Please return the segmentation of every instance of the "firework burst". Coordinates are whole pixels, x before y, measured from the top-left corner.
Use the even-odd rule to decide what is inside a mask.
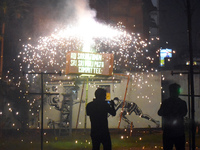
[[[115,57],[114,64],[114,70],[124,67],[127,69],[133,68],[138,69],[144,71],[145,66],[144,59],[149,60],[144,56],[147,51],[147,42],[143,40],[139,34],[126,32],[125,27],[120,21],[116,26],[104,25],[96,22],[91,24],[86,28],[84,24],[81,26],[69,26],[66,28],[60,29],[56,29],[50,36],[40,37],[36,42],[23,45],[23,50],[19,53],[18,58],[21,58],[23,63],[22,62],[20,68],[22,70],[35,72],[40,71],[46,72],[47,71],[54,71],[56,72],[60,70],[64,72],[66,61],[66,56],[67,52],[72,51],[96,52],[101,53],[113,53]],[[141,63],[139,59],[143,59]]]

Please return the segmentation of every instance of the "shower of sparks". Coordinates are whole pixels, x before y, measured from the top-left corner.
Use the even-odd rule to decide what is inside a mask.
[[[147,63],[154,63],[154,58],[148,56],[148,50],[147,46],[152,42],[143,39],[139,33],[130,33],[126,31],[126,27],[120,21],[116,26],[101,24],[94,20],[95,16],[90,9],[88,11],[86,1],[79,0],[81,1],[75,1],[80,8],[75,7],[78,15],[77,23],[66,27],[67,28],[58,28],[49,36],[40,37],[36,40],[28,37],[29,43],[23,45],[23,50],[18,54],[18,59],[14,59],[14,63],[20,62],[19,65],[20,71],[31,72],[56,72],[61,71],[64,75],[66,66],[66,53],[72,51],[78,51],[100,53],[110,53],[114,54],[114,64],[113,68],[114,72],[124,72],[126,71],[131,72],[133,82],[131,86],[131,90],[138,87],[141,89],[145,84],[149,87],[153,87],[146,81],[143,81],[143,75],[136,72],[144,72],[155,71],[155,69],[147,67]],[[29,116],[34,117],[38,116],[41,108],[40,101],[36,101],[41,98],[35,95],[32,97],[25,95],[34,89],[35,92],[40,89],[39,84],[33,84],[37,82],[38,74],[26,75],[26,80],[22,77],[22,73],[18,73],[18,67],[7,71],[6,78],[8,83],[18,87],[15,92],[19,92],[18,100],[21,102],[27,102],[29,109]],[[16,98],[11,98],[12,103],[8,103],[6,108],[10,113],[14,113],[19,117],[22,113],[12,105],[16,102]],[[96,88],[96,83],[89,84],[91,88]],[[149,96],[141,96],[144,98],[149,99]],[[17,125],[14,121],[13,126],[17,128]],[[139,83],[137,87],[134,84]],[[40,128],[38,123],[37,129]],[[148,73],[147,77],[151,77]],[[49,78],[53,78],[56,76],[52,76]],[[30,124],[28,128],[32,128]],[[17,73],[13,72],[17,70]],[[116,89],[118,87],[114,85]]]
[[[67,28],[57,29],[49,36],[39,37],[36,41],[30,38],[28,44],[24,44],[22,51],[18,54],[18,59],[14,59],[14,62],[20,62],[19,65],[20,71],[31,72],[55,72],[62,71],[63,75],[65,73],[66,63],[66,56],[67,52],[74,51],[78,51],[100,53],[114,53],[114,63],[113,70],[117,72],[119,71],[125,73],[127,70],[131,76],[134,81],[131,87],[132,91],[136,87],[135,84],[138,83],[138,87],[141,88],[146,84],[151,87],[147,81],[143,81],[143,73],[137,73],[140,72],[148,72],[157,71],[153,68],[149,68],[148,63],[153,63],[155,58],[148,56],[148,50],[147,46],[152,42],[142,39],[139,33],[131,33],[127,32],[125,27],[120,21],[116,26],[106,25],[100,24],[96,22],[89,27],[83,26],[68,26]],[[39,113],[40,109],[40,102],[35,100],[41,97],[36,97],[29,99],[23,94],[33,90],[40,90],[40,85],[36,84],[38,76],[38,74],[26,75],[26,81],[22,76],[22,74],[16,74],[9,70],[7,73],[6,78],[9,83],[14,85],[18,87],[19,93],[19,100],[26,100],[30,107],[29,111],[29,115],[33,117]],[[9,103],[7,110],[10,112],[15,111],[17,117],[21,114],[19,110],[12,109]],[[95,82],[94,84],[89,84],[92,88],[96,88]],[[147,77],[150,77],[150,74],[147,74]],[[53,78],[56,76],[52,76],[49,78]],[[12,70],[18,70],[16,68]]]
[[[88,27],[84,26],[72,26],[62,29],[56,29],[50,36],[40,37],[36,43],[32,43],[31,39],[29,44],[23,45],[23,50],[19,53],[18,57],[24,61],[20,65],[20,71],[29,71],[34,72],[41,71],[45,72],[52,71],[56,72],[62,70],[63,73],[65,69],[66,60],[66,56],[67,52],[72,51],[96,52],[99,53],[114,53],[114,70],[124,67],[128,69],[143,71],[147,71],[144,61],[148,62],[153,60],[148,57],[144,56],[147,51],[147,41],[142,40],[140,34],[132,33],[128,33],[125,29],[125,25],[124,27],[120,21],[116,26],[105,25],[95,22]],[[139,60],[142,59],[142,61]]]

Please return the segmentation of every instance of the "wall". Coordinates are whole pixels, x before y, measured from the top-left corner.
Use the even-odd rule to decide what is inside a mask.
[[[130,103],[135,106],[135,111],[140,112],[137,116],[134,111],[129,115],[125,116],[133,123],[134,127],[139,128],[145,128],[149,126],[154,127],[158,125],[147,119],[150,119],[161,122],[161,118],[157,115],[157,111],[159,108],[161,100],[161,73],[136,73],[131,75],[128,84],[127,94],[125,99],[127,103]],[[94,81],[90,80],[88,83],[88,102],[92,101],[94,97],[94,92],[98,86],[106,85],[110,86],[110,98],[113,99],[117,97],[121,100],[123,100],[125,94],[128,77],[126,76],[114,76],[113,79],[115,78],[117,82],[111,80],[107,80],[103,79],[98,81]],[[50,96],[49,98],[57,97],[59,99],[53,101],[57,101],[57,105],[55,102],[53,106],[49,106],[48,99],[44,106],[44,128],[48,128],[47,124],[49,121],[49,119],[53,120],[58,123],[60,120],[60,112],[59,108],[61,108],[63,96],[62,93],[67,93],[63,89],[63,84],[58,84],[54,83],[55,85],[50,83],[45,87],[50,87],[49,89],[52,89],[52,86],[55,86],[57,90],[56,91],[59,95]],[[79,84],[79,90],[76,92],[74,89],[72,99],[73,97],[72,118],[72,128],[76,128],[76,125],[81,96],[83,86],[83,82]],[[81,102],[80,114],[79,115],[78,128],[84,128],[85,122],[85,112],[86,90],[86,83],[84,86],[83,98],[83,102]],[[120,114],[121,108],[117,112],[117,116],[108,118],[109,122],[109,128],[118,128],[118,123],[120,119]],[[120,125],[121,128],[129,126],[122,118]],[[90,128],[90,121],[88,116],[87,119],[87,128]],[[128,108],[124,108],[125,112]],[[140,117],[144,116],[145,118]]]

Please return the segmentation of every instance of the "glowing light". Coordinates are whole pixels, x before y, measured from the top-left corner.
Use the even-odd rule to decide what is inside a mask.
[[[56,29],[50,36],[40,37],[36,43],[32,44],[30,43],[23,45],[23,51],[19,53],[18,58],[23,59],[20,65],[21,69],[33,72],[40,71],[54,71],[65,70],[66,60],[66,53],[70,51],[86,51],[102,53],[113,53],[115,60],[114,59],[115,64],[114,69],[118,69],[122,67],[129,68],[136,68],[140,70],[146,68],[144,62],[138,62],[139,59],[145,57],[145,53],[148,53],[148,50],[142,50],[149,45],[140,37],[140,34],[126,32],[125,28],[121,22],[114,26],[109,25],[101,24],[95,21],[91,21],[90,25],[86,25],[82,19],[82,22],[77,25],[70,26],[60,29]],[[149,56],[146,58],[147,62],[153,63],[154,58],[150,58]],[[29,41],[32,42],[32,40]]]
[[[34,39],[30,37],[27,38],[29,42],[23,45],[22,51],[18,53],[17,59],[12,59],[15,63],[19,60],[20,61],[19,65],[20,71],[35,72],[57,72],[62,70],[62,73],[65,73],[66,63],[66,53],[72,51],[96,52],[99,53],[112,53],[114,56],[114,64],[113,69],[115,71],[123,69],[124,73],[127,70],[136,71],[149,72],[146,63],[154,63],[154,58],[145,55],[148,53],[147,45],[152,43],[151,42],[143,39],[139,33],[128,33],[125,28],[126,28],[121,21],[115,25],[108,25],[96,22],[93,15],[80,12],[78,13],[84,14],[79,18],[77,23],[72,25],[65,26],[64,28],[58,28],[53,31],[50,35],[41,37]],[[33,75],[26,75],[27,83],[32,84],[38,76],[37,74]],[[11,77],[11,71],[7,71],[7,77],[8,81],[12,82],[15,78]],[[40,108],[40,105],[36,105],[31,99],[26,101],[29,103],[29,107],[34,107],[34,105]],[[141,82],[144,80],[136,73],[133,77],[135,81],[138,80]],[[16,82],[16,86],[19,87],[22,85],[21,77],[17,77],[18,81]],[[30,115],[35,115],[39,113],[35,113],[30,109]],[[142,83],[138,85],[141,89],[142,88]],[[155,38],[151,40],[159,40],[159,38]],[[154,71],[156,69],[151,68],[150,71]],[[66,77],[70,80],[70,75]],[[11,107],[8,111],[12,112]],[[131,73],[127,72],[125,73],[128,75]],[[20,89],[20,92],[23,93],[23,90]],[[16,115],[20,114],[17,111]],[[122,140],[125,137],[121,136]],[[20,38],[19,41],[23,41]],[[61,81],[59,85],[62,85]],[[7,106],[10,106],[9,102]],[[57,77],[52,77],[52,79]],[[69,125],[69,122],[66,124]],[[29,91],[25,91],[27,93]],[[139,96],[136,98],[140,98]]]

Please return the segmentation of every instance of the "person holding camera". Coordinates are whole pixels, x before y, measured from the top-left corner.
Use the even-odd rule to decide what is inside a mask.
[[[89,117],[90,117],[91,125],[91,132],[92,146],[92,150],[100,150],[100,144],[102,144],[104,150],[112,150],[112,147],[110,135],[108,127],[108,114],[110,114],[113,116],[117,115],[116,114],[116,111],[114,107],[114,101],[112,100],[111,99],[110,104],[107,103],[106,98],[106,90],[101,88],[98,88],[95,92],[95,96],[96,98],[91,102],[87,104],[86,108],[86,112]]]

